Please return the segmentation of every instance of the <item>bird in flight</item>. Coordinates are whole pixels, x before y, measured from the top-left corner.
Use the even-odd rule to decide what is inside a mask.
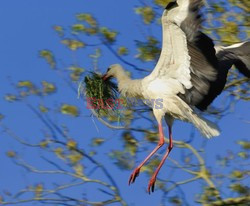
[[[214,124],[197,113],[197,109],[204,111],[222,91],[226,83],[228,71],[233,65],[245,76],[250,77],[250,42],[243,42],[226,47],[220,46],[215,46],[211,38],[201,32],[201,19],[200,10],[203,5],[203,0],[178,0],[169,3],[166,7],[162,15],[162,48],[159,60],[151,73],[142,79],[131,79],[120,64],[115,64],[111,65],[103,77],[103,80],[113,77],[117,79],[119,92],[124,96],[145,99],[162,99],[162,108],[155,107],[151,105],[153,113],[158,123],[159,135],[159,140],[157,145],[153,150],[132,173],[129,179],[129,184],[133,183],[140,172],[141,167],[145,164],[156,151],[164,145],[164,136],[162,124],[163,117],[168,125],[169,139],[169,145],[159,165],[150,179],[147,189],[149,193],[154,191],[157,176],[161,168],[173,147],[172,134],[172,126],[175,119],[192,123],[205,137],[209,138],[220,134],[219,128]]]

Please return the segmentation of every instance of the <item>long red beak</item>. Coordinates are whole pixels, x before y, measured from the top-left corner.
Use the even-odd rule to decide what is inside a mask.
[[[107,74],[105,74],[102,76],[102,80],[105,81],[110,78]]]

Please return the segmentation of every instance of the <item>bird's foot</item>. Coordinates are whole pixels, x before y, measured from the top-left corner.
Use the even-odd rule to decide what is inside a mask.
[[[157,178],[153,176],[150,180],[149,182],[148,189],[148,190],[149,195],[151,191],[154,192],[155,185],[156,179]]]
[[[139,176],[140,170],[140,168],[136,168],[132,173],[130,176],[129,181],[129,186],[132,182],[133,184],[137,176]]]

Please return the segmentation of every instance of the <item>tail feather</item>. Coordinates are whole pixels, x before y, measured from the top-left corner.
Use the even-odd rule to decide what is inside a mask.
[[[196,114],[193,114],[191,119],[190,120],[194,125],[202,134],[204,136],[208,138],[215,137],[215,136],[219,136],[220,132],[220,130],[217,125],[206,119]]]
[[[204,136],[208,138],[215,137],[213,136],[218,136],[220,133],[220,131],[217,125],[216,125],[210,121],[202,117],[198,114],[187,104],[180,98],[176,96],[165,100],[168,102],[167,113],[171,114],[172,118],[183,120],[192,123],[202,134]]]

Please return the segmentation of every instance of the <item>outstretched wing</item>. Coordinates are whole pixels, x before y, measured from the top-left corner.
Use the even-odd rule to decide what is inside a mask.
[[[168,82],[168,91],[172,94],[178,94],[179,97],[188,104],[196,107],[201,110],[205,110],[210,103],[223,91],[226,82],[228,71],[234,63],[237,69],[246,76],[250,78],[250,42],[246,42],[226,47],[217,47],[217,53],[215,50],[213,41],[206,35],[200,32],[201,17],[199,12],[203,2],[202,0],[178,0],[168,4],[162,16],[163,40],[162,50],[159,61],[152,73],[148,76],[148,80],[160,79],[163,81]]]
[[[215,55],[214,45],[211,39],[199,31],[201,20],[199,13],[200,8],[202,4],[202,0],[178,0],[167,6],[162,16],[163,38],[163,44],[160,58],[153,72],[150,74],[151,78],[164,78],[166,81],[175,79],[175,84],[182,84],[182,90],[180,85],[173,87],[178,90],[173,91],[181,97],[186,102],[191,105],[195,105],[201,101],[204,95],[206,95],[209,89],[209,82],[215,80],[217,73],[216,69],[217,63],[217,59]]]
[[[192,42],[188,42],[188,48],[189,54],[191,58],[191,67],[190,65],[191,73],[191,82],[193,87],[189,89],[185,89],[185,93],[183,94],[180,93],[179,95],[184,101],[190,105],[196,106],[197,108],[201,109],[200,105],[202,101],[206,101],[207,94],[209,93],[211,87],[219,77],[221,81],[216,82],[215,90],[225,85],[224,81],[226,81],[226,74],[224,75],[219,71],[218,62],[215,53],[214,45],[212,40],[207,36],[201,32],[197,32],[195,40]]]
[[[222,92],[225,86],[227,77],[228,71],[234,64],[238,70],[244,75],[249,78],[250,78],[250,42],[242,42],[244,43],[240,43],[232,45],[227,47],[219,46],[216,47],[216,57],[218,58],[218,62],[217,71],[218,72],[217,76],[215,80],[210,82],[210,85],[208,93],[203,97],[201,101],[197,104],[195,106],[201,110],[205,110],[209,104],[211,104],[214,99]]]
[[[221,69],[225,69],[227,70],[231,68],[233,64],[234,65],[235,65],[238,70],[245,76],[250,78],[250,42],[244,42],[240,43],[234,44],[233,45],[225,47],[221,46],[217,47],[216,50],[216,55],[218,59]]]

